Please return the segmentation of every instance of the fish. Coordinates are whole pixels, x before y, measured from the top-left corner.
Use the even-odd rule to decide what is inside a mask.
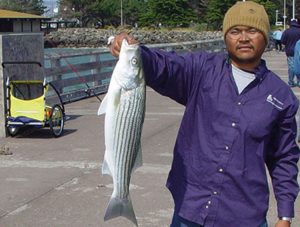
[[[105,138],[105,149],[104,160],[102,166],[102,174],[107,174],[111,176],[113,180],[113,191],[104,216],[104,222],[117,217],[122,216],[128,219],[138,226],[129,191],[131,175],[138,167],[142,166],[142,160],[141,137],[145,114],[146,87],[140,52],[139,44],[131,44],[130,46],[125,38],[122,42],[119,58],[113,71],[109,85],[108,91],[100,105],[98,111],[98,115],[105,114],[104,130]]]

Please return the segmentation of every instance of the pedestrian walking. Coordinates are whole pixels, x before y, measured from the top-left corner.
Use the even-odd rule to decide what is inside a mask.
[[[300,75],[300,38],[296,43],[294,50],[294,70],[296,75]]]
[[[140,49],[146,84],[162,95],[167,96],[185,106],[185,111],[175,144],[173,161],[166,185],[173,196],[175,207],[171,227],[211,227],[265,227],[269,201],[269,193],[266,166],[270,175],[277,203],[278,219],[275,227],[289,227],[294,214],[294,205],[299,189],[297,181],[297,164],[300,153],[295,140],[297,129],[295,117],[298,107],[298,101],[288,85],[267,68],[265,61],[261,57],[268,43],[270,27],[268,16],[263,6],[252,1],[236,2],[227,12],[223,22],[223,30],[227,53],[208,53],[203,51],[180,54],[153,49],[140,45]],[[122,40],[126,38],[130,44],[138,42],[126,32],[116,36],[110,48],[112,55],[118,56]]]
[[[274,41],[275,47],[276,50],[278,51],[282,51],[282,46],[281,42],[282,32],[280,28],[278,28],[278,29],[274,31],[272,36]]]
[[[300,87],[300,74],[295,74],[294,65],[294,50],[296,43],[300,38],[300,24],[296,21],[298,20],[293,19],[290,23],[290,27],[282,33],[281,43],[285,45],[285,52],[287,57],[288,69],[288,84],[292,87],[296,86]],[[293,81],[296,75],[296,78],[297,82]]]

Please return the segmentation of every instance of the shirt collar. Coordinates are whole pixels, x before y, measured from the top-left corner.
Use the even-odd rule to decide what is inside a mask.
[[[261,61],[259,65],[255,68],[254,73],[257,79],[262,80],[265,76],[266,74],[269,70],[267,68],[265,60],[261,59]],[[226,63],[228,64],[229,67],[231,64],[231,60],[229,56],[230,55],[227,55],[226,59]]]
[[[265,60],[261,59],[261,60],[260,64],[256,68],[254,72],[256,76],[256,78],[260,79],[261,81],[265,76],[266,74],[269,70],[267,68]]]

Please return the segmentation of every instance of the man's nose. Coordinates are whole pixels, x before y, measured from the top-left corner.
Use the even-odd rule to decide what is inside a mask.
[[[249,40],[249,37],[246,31],[241,31],[240,36],[240,40],[245,41]]]

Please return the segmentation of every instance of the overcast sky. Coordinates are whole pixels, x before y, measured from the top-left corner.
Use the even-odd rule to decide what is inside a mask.
[[[54,9],[57,8],[57,0],[43,0],[44,5],[47,7],[47,11],[48,11],[46,14],[46,16],[53,16],[54,14]]]

